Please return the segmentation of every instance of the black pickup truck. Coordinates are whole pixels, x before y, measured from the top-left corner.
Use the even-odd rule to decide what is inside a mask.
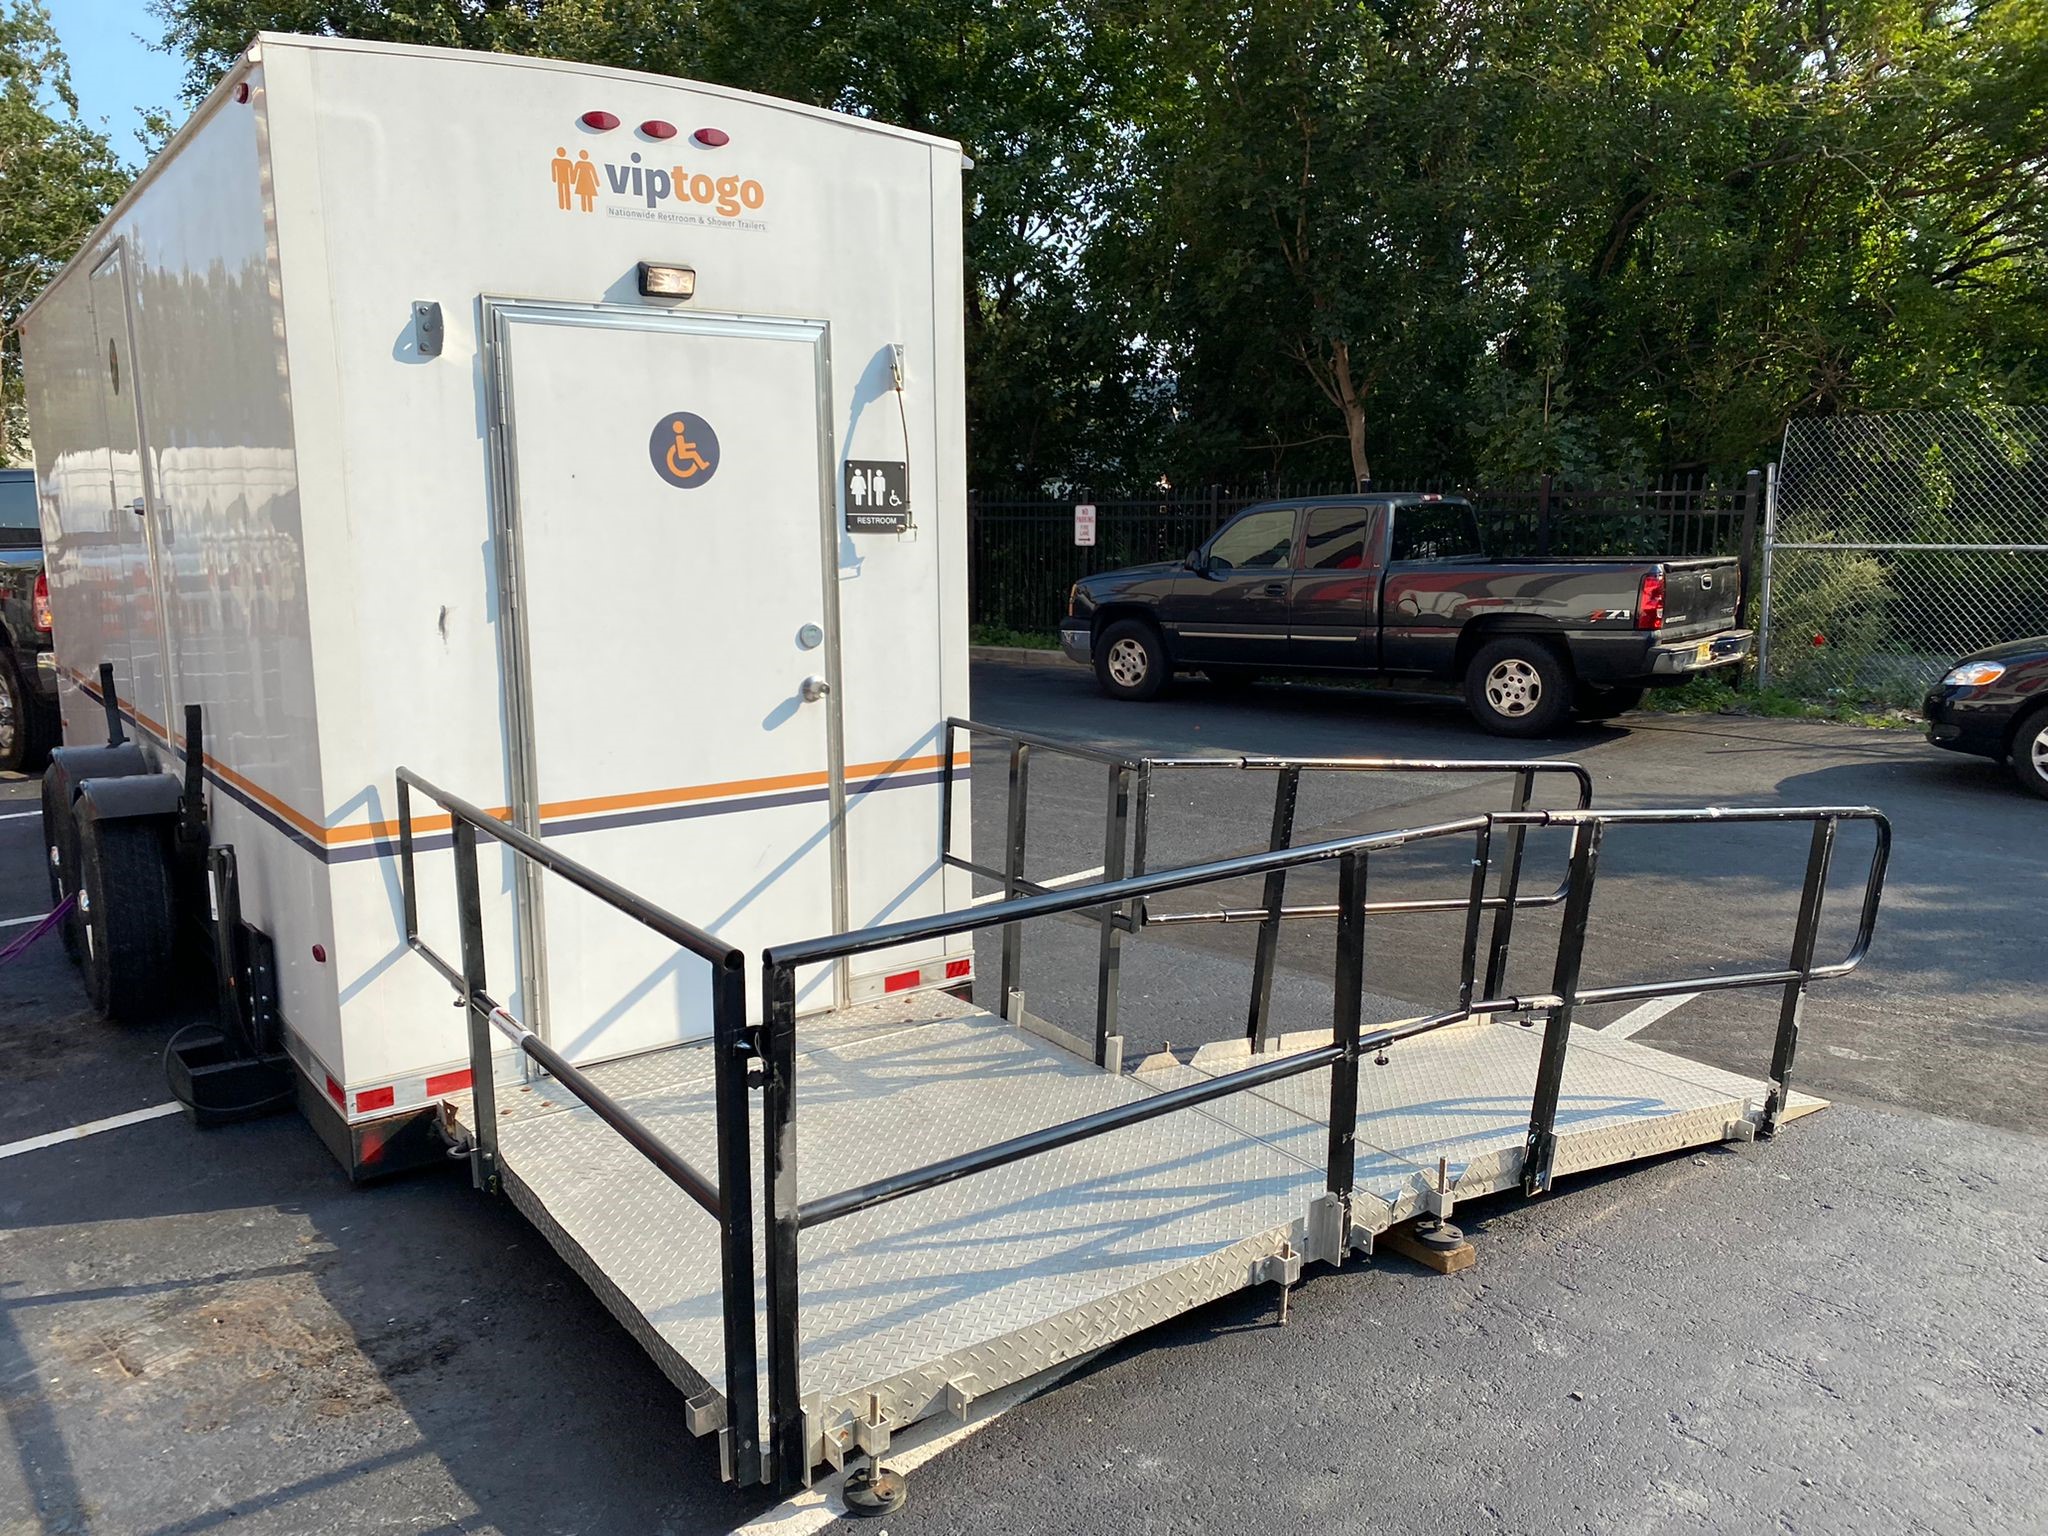
[[[41,757],[58,739],[57,685],[52,644],[49,592],[43,552],[34,471],[0,467],[0,772],[39,768]]]
[[[1141,701],[1156,696],[1176,672],[1200,671],[1219,684],[1245,683],[1263,674],[1433,677],[1461,681],[1472,715],[1488,730],[1511,736],[1545,735],[1568,717],[1606,718],[1635,706],[1646,688],[1738,662],[1749,653],[1754,632],[1736,627],[1741,572],[1735,559],[1489,558],[1470,504],[1454,498],[1395,493],[1272,502],[1239,513],[1185,560],[1097,573],[1074,584],[1059,635],[1067,656],[1093,665],[1102,688],[1114,697]]]

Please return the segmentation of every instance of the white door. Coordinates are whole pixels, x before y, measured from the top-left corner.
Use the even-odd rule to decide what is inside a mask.
[[[513,542],[525,748],[519,808],[549,841],[615,881],[757,956],[764,945],[832,932],[839,867],[826,563],[829,447],[822,408],[825,334],[820,325],[506,305],[492,310]],[[598,1060],[710,1034],[708,967],[558,878],[538,875],[524,894],[538,964],[525,967],[537,1027],[572,1060]],[[802,977],[806,1007],[831,1004],[831,972]],[[749,975],[749,1004],[759,1016],[758,983]]]
[[[107,572],[125,633],[126,651],[99,659],[114,661],[126,704],[157,733],[168,737],[182,728],[173,720],[163,590],[150,520],[152,504],[138,373],[135,363],[124,247],[118,245],[91,274],[89,289],[97,341],[109,451],[109,543],[102,555],[119,568]]]

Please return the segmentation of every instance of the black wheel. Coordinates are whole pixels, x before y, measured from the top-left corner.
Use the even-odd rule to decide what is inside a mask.
[[[53,911],[77,889],[79,861],[78,836],[69,778],[55,764],[45,771],[42,782],[42,848]],[[82,919],[75,908],[60,924],[59,931],[65,952],[75,961],[83,954]]]
[[[164,834],[153,821],[83,819],[78,823],[80,899],[84,948],[83,969],[89,1001],[103,1019],[128,1024],[151,1020],[167,1010],[172,989],[173,914],[171,873]]]
[[[2048,798],[2048,710],[2037,710],[2032,716],[2022,722],[2014,740],[2010,760],[2013,771],[2021,786],[2037,795]]]
[[[1518,737],[1546,736],[1565,720],[1572,702],[1572,681],[1564,659],[1538,638],[1506,635],[1481,646],[1467,668],[1464,687],[1469,710],[1482,727],[1495,734]]]
[[[1261,673],[1248,668],[1218,667],[1206,669],[1204,674],[1211,686],[1218,691],[1232,694],[1247,692],[1261,680]]]
[[[1127,619],[1112,624],[1098,639],[1094,653],[1095,670],[1102,689],[1113,697],[1133,701],[1153,700],[1162,691],[1170,677],[1170,667],[1159,632],[1143,620]]]
[[[40,768],[51,744],[51,731],[45,719],[46,711],[24,682],[17,665],[17,658],[10,652],[0,652],[0,772],[29,772]]]
[[[1574,710],[1580,717],[1590,721],[1608,720],[1640,706],[1645,693],[1645,686],[1638,684],[1599,688],[1581,684],[1574,689]]]

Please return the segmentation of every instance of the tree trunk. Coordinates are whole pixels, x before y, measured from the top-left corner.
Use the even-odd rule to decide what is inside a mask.
[[[1330,347],[1330,372],[1338,403],[1343,414],[1355,486],[1363,488],[1370,483],[1371,474],[1366,445],[1366,410],[1364,396],[1357,387],[1351,370],[1348,343],[1334,340]]]

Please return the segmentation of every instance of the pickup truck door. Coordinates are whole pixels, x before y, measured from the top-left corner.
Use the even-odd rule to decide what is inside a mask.
[[[1269,507],[1250,510],[1224,526],[1201,552],[1205,559],[1175,581],[1172,595],[1161,607],[1175,661],[1250,666],[1285,664],[1288,652],[1289,600],[1298,509]]]
[[[1450,675],[1461,627],[1473,614],[1496,607],[1511,581],[1501,570],[1484,565],[1478,527],[1471,509],[1461,503],[1425,501],[1394,506],[1382,594],[1380,663],[1387,671]]]
[[[1370,669],[1378,664],[1379,587],[1383,566],[1384,510],[1376,505],[1314,507],[1308,510],[1292,585],[1288,660],[1291,666],[1315,669]]]

